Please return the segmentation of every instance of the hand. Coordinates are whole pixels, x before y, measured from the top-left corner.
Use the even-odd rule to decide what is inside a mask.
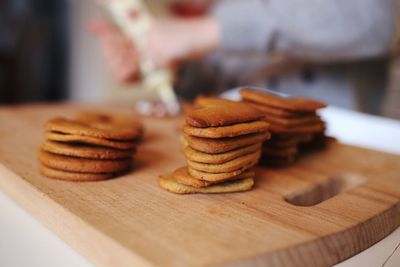
[[[201,58],[217,48],[219,41],[219,29],[217,24],[213,19],[207,18],[196,18],[194,19],[172,19],[161,21],[156,21],[151,28],[145,49],[140,52],[149,57],[156,67],[173,67],[182,62],[190,59]]]
[[[89,23],[89,31],[96,35],[99,39],[101,43],[104,56],[114,76],[122,83],[131,83],[138,79],[138,71],[139,71],[137,54],[134,45],[112,25],[103,21],[93,21]]]
[[[98,36],[102,43],[105,56],[108,63],[114,75],[122,82],[133,82],[138,76],[138,64],[139,54],[150,59],[156,67],[163,68],[173,68],[180,62],[190,59],[197,58],[204,56],[216,48],[219,43],[219,29],[217,24],[213,19],[207,18],[198,18],[194,19],[171,19],[163,21],[155,21],[149,33],[146,41],[147,45],[138,52],[132,43],[112,26],[104,22],[92,22],[89,29]]]

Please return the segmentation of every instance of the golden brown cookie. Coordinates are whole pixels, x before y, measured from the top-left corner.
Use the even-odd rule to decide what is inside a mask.
[[[45,125],[46,130],[50,131],[59,132],[67,134],[87,136],[115,140],[134,140],[140,138],[142,134],[142,129],[138,127],[123,127],[120,125],[107,122],[102,122],[96,121],[92,122],[83,120],[79,121],[75,119],[68,119],[61,117],[55,117],[57,118],[50,119]]]
[[[47,140],[63,142],[68,143],[78,143],[94,145],[119,149],[127,150],[131,150],[137,148],[137,142],[131,141],[117,141],[99,138],[87,136],[79,135],[67,134],[55,132],[45,132],[45,137]]]
[[[187,185],[195,187],[206,187],[216,183],[220,183],[229,180],[229,181],[234,180],[236,180],[248,178],[254,178],[255,175],[253,171],[247,171],[241,174],[224,180],[216,181],[211,181],[201,180],[193,177],[189,174],[188,169],[187,167],[182,167],[175,170],[172,174],[172,176],[174,180],[181,184]]]
[[[314,135],[311,134],[301,134],[303,135],[298,135],[299,144],[311,141],[312,140],[312,136]]]
[[[231,172],[236,170],[245,168],[247,169],[257,164],[261,154],[261,151],[258,151],[251,153],[220,164],[212,164],[195,162],[187,159],[187,163],[190,168],[200,171],[211,173],[224,173]]]
[[[263,133],[258,133],[239,136],[230,138],[226,138],[214,139],[197,137],[185,135],[185,138],[189,146],[194,149],[203,152],[213,154],[218,153],[222,153],[253,144],[265,141],[270,137],[270,132],[261,132]]]
[[[269,140],[267,143],[269,147],[276,148],[285,148],[289,147],[296,146],[300,143],[300,139],[298,138],[292,138],[294,139],[282,140]]]
[[[318,149],[326,148],[330,143],[338,141],[335,138],[331,137],[325,135],[325,133],[318,133],[313,136],[312,136],[308,142],[304,142],[300,144],[300,149],[303,151]]]
[[[94,123],[96,122],[116,125],[120,125],[120,127],[133,128],[140,127],[138,128],[142,127],[142,125],[140,121],[134,118],[133,119],[134,114],[128,115],[109,112],[97,111],[82,111],[77,113],[74,117],[74,119],[81,122],[85,122]]]
[[[311,112],[296,112],[283,109],[275,107],[268,106],[263,104],[256,103],[251,101],[246,100],[243,102],[263,112],[266,116],[270,115],[282,118],[297,118],[302,117],[315,116],[316,112],[315,111]]]
[[[239,175],[232,177],[229,178],[225,180],[215,181],[211,181],[201,180],[193,177],[189,174],[187,166],[176,169],[172,174],[173,179],[179,183],[195,187],[204,187],[217,183],[223,182],[229,180],[235,180],[249,178],[254,178],[255,175],[253,171],[247,171]]]
[[[284,127],[290,127],[305,126],[313,124],[323,123],[320,117],[316,115],[312,116],[293,118],[281,118],[276,116],[266,115],[266,116],[265,120],[271,124],[277,124]]]
[[[232,101],[231,103],[227,102],[219,105],[213,105],[201,107],[195,109],[187,115],[186,119],[186,123],[191,126],[200,128],[213,127],[226,126],[234,124],[260,120],[264,119],[264,113],[246,104]]]
[[[188,171],[186,166],[176,169],[172,174],[171,173],[173,179],[178,182],[178,183],[195,187],[199,188],[201,187],[205,187],[210,185],[213,183],[203,180],[197,179],[191,176]]]
[[[232,160],[236,158],[256,151],[261,149],[261,143],[256,143],[256,144],[243,147],[223,153],[214,154],[210,154],[202,152],[195,150],[188,146],[186,146],[183,150],[185,157],[190,160],[196,162],[216,164],[223,163]]]
[[[159,183],[160,187],[170,192],[179,194],[202,193],[229,193],[245,191],[249,190],[253,187],[254,183],[254,179],[252,178],[240,179],[242,180],[229,181],[218,184],[211,185],[207,187],[198,188],[178,183],[179,182],[175,181],[171,175],[167,175],[159,177]]]
[[[45,141],[41,146],[42,150],[56,154],[68,156],[87,158],[96,159],[118,159],[129,158],[133,156],[134,150],[121,150],[109,148],[78,144],[72,144],[50,141]]]
[[[285,167],[293,163],[295,163],[294,162],[296,158],[295,156],[292,156],[284,158],[278,158],[266,156],[261,158],[260,163],[261,165],[277,167]]]
[[[264,146],[262,150],[263,156],[268,157],[289,157],[294,156],[298,154],[298,150],[297,145],[296,146],[281,148],[272,148],[268,146]]]
[[[118,174],[114,173],[89,173],[71,172],[67,172],[51,168],[41,164],[40,169],[40,171],[43,175],[54,179],[70,181],[96,181],[109,179],[114,177]]]
[[[236,124],[227,126],[215,127],[200,128],[187,125],[183,125],[183,132],[188,135],[199,137],[210,138],[236,137],[237,136],[253,133],[265,132],[268,128],[269,124],[265,121],[252,121],[254,122],[240,123]]]
[[[230,172],[224,173],[210,173],[196,170],[188,166],[187,168],[190,175],[194,178],[211,182],[219,182],[234,179],[241,179],[237,176],[243,177],[242,178],[246,177],[252,172],[250,169],[250,165],[247,167]],[[241,176],[243,175],[244,177]]]
[[[210,97],[200,96],[195,99],[194,103],[196,107],[215,106],[219,106],[228,104],[233,104],[238,103],[238,101],[234,101],[217,97]]]
[[[310,99],[297,97],[284,98],[276,95],[274,95],[264,91],[263,92],[255,90],[249,89],[243,89],[240,93],[243,99],[270,106],[288,110],[298,112],[312,112],[319,109],[326,107],[326,105],[322,102]]]
[[[179,139],[181,146],[182,150],[183,149],[189,146],[189,145],[184,135],[182,134],[179,135]]]
[[[71,157],[63,156],[55,154],[40,150],[39,153],[39,159],[42,164],[48,167],[59,170],[72,172],[95,173],[123,172],[129,169],[132,162],[132,158],[125,159],[111,160],[89,159]]]
[[[271,124],[270,126],[270,130],[272,134],[310,134],[324,131],[326,127],[324,122],[318,122],[320,123],[316,123],[307,125],[292,127],[288,127],[280,126],[276,124]]]
[[[288,141],[292,140],[305,141],[310,140],[314,133],[304,133],[300,134],[296,133],[292,133],[288,134],[276,134],[272,136],[268,143],[272,142],[273,141]]]

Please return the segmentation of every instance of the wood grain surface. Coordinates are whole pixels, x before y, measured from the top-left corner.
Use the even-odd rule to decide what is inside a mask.
[[[146,133],[144,141],[135,157],[134,169],[131,173],[115,179],[99,182],[77,183],[52,180],[41,176],[38,171],[37,151],[43,138],[43,123],[52,116],[73,114],[86,106],[70,105],[35,105],[0,108],[0,188],[82,254],[98,266],[327,266],[343,260],[367,248],[387,235],[400,224],[400,156],[393,155],[336,143],[332,143],[326,151],[309,153],[291,167],[284,169],[257,168],[256,187],[251,191],[242,193],[211,195],[175,195],[160,189],[157,183],[158,175],[167,173],[184,164],[184,158],[180,150],[179,139],[179,127],[181,119],[164,119],[148,118],[144,120]],[[100,107],[104,111],[111,107]]]

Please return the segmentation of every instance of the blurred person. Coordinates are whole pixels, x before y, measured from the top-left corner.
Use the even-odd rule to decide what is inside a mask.
[[[384,98],[383,111],[383,115],[394,118],[400,119],[400,10],[398,9],[396,25],[396,30],[397,29],[394,43],[392,52],[390,65],[389,72],[389,83]]]
[[[192,98],[201,93],[221,92],[226,89],[240,85],[256,85],[295,95],[301,95],[315,97],[332,104],[379,114],[387,72],[387,60],[394,34],[396,0],[339,0],[335,1],[313,0],[250,0],[246,1],[222,0],[215,2],[204,16],[165,19],[155,21],[149,34],[145,51],[137,51],[132,43],[113,26],[106,22],[93,22],[89,27],[100,39],[106,59],[114,75],[120,82],[133,83],[138,77],[138,58],[144,53],[159,67],[179,67],[176,88],[181,95]]]

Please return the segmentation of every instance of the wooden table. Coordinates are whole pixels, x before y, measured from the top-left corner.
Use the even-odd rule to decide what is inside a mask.
[[[148,135],[138,156],[137,168],[133,173],[115,180],[90,184],[79,184],[48,180],[37,173],[36,151],[41,139],[42,130],[41,125],[47,118],[57,114],[70,114],[76,111],[76,106],[31,106],[0,110],[0,121],[5,122],[0,129],[0,137],[4,141],[0,145],[2,167],[0,173],[4,178],[0,184],[10,195],[83,254],[99,265],[135,265],[139,264],[178,265],[222,265],[234,263],[253,264],[257,262],[268,262],[275,266],[287,266],[300,263],[318,265],[331,264],[350,256],[369,246],[391,232],[399,223],[399,170],[395,169],[400,157],[392,155],[336,144],[326,151],[305,156],[293,167],[283,170],[259,169],[256,189],[245,193],[208,196],[201,195],[179,196],[168,193],[158,188],[156,181],[158,175],[174,169],[184,163],[178,144],[177,120],[146,120]],[[286,198],[313,188],[316,183],[325,186],[338,177],[343,177],[349,190],[333,198],[311,207],[299,207],[286,202]]]

